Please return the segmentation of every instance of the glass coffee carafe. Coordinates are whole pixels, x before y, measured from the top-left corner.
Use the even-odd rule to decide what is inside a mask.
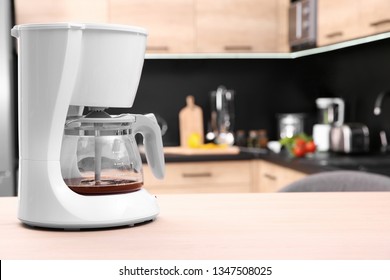
[[[143,127],[139,127],[136,122],[137,118],[148,118],[142,115],[134,115],[126,114],[112,117],[103,111],[94,111],[84,117],[70,120],[66,124],[61,153],[61,168],[63,179],[70,189],[79,194],[84,195],[98,195],[119,194],[133,192],[139,190],[143,185],[142,161],[134,135],[142,132]],[[156,121],[152,131],[159,128]]]

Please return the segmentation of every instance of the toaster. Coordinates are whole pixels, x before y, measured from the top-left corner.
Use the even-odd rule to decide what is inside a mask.
[[[363,153],[369,151],[369,130],[367,126],[363,124],[359,123],[347,123],[337,126],[333,126],[330,131],[330,150],[335,152],[348,153]]]

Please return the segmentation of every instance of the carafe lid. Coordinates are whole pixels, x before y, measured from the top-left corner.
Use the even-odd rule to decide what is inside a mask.
[[[98,117],[94,116],[89,118],[88,115],[78,118],[68,120],[65,124],[65,134],[70,135],[95,136],[98,131],[100,136],[107,135],[126,135],[131,133],[131,126],[136,120],[135,116],[130,114],[112,115],[110,117],[107,113],[108,117]]]

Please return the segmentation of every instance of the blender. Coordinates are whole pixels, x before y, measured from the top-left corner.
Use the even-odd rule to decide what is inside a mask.
[[[138,133],[143,135],[146,157],[153,173],[158,178],[164,178],[164,159],[162,145],[161,131],[153,114],[144,115],[128,114],[110,116],[105,110],[110,107],[132,107],[135,97],[143,65],[147,34],[144,29],[130,26],[74,23],[16,25],[10,33],[18,39],[19,55],[19,134],[20,160],[18,217],[23,223],[33,226],[68,229],[96,228],[131,225],[155,219],[160,211],[155,197],[142,188],[143,184],[142,161],[134,137]]]
[[[316,98],[316,103],[318,110],[318,123],[313,126],[313,139],[316,146],[316,150],[320,152],[325,152],[329,151],[330,147],[330,133],[332,126],[341,126],[344,121],[344,111],[345,105],[343,99],[339,98]]]
[[[211,119],[210,123],[211,127],[211,131],[206,135],[207,140],[212,141],[218,144],[226,144],[232,146],[235,140],[233,132],[234,126],[235,115],[234,106],[234,101],[235,91],[227,89],[222,85],[217,88],[217,90],[210,93],[211,101]]]

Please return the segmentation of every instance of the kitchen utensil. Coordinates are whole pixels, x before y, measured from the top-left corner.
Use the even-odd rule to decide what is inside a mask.
[[[218,144],[223,144],[234,145],[234,132],[233,134],[235,114],[234,107],[234,96],[235,94],[233,90],[228,90],[223,86],[219,86],[216,91],[212,91],[210,95],[211,99],[211,127],[215,137],[214,143],[215,142]]]
[[[269,141],[267,144],[267,148],[273,152],[276,153],[280,153],[282,146],[280,142],[278,141]]]
[[[286,137],[291,138],[303,132],[304,130],[304,117],[305,115],[301,113],[291,113],[287,114],[278,114],[278,127],[280,140],[281,139]]]
[[[329,151],[330,147],[330,133],[332,126],[339,126],[343,124],[344,120],[344,101],[340,98],[317,98],[316,102],[318,110],[318,123],[313,126],[313,139],[319,152],[324,152]]]
[[[331,147],[330,145],[331,150],[335,152],[348,153],[360,153],[369,151],[369,130],[367,126],[363,124],[359,123],[346,123],[339,126],[333,126],[330,131]]]
[[[204,143],[204,139],[203,116],[203,112],[201,108],[195,104],[195,100],[193,96],[187,96],[186,101],[186,106],[180,110],[179,115],[180,144],[180,146],[185,147],[189,147],[189,139],[192,135],[196,134],[199,139],[198,144],[200,145]]]
[[[142,70],[146,43],[146,32],[143,28],[115,25],[104,25],[69,23],[58,23],[54,24],[29,24],[15,26],[10,33],[19,40],[19,87],[20,162],[19,203],[18,218],[24,223],[35,226],[58,228],[93,228],[129,225],[155,219],[160,211],[155,198],[142,188],[143,181],[140,156],[134,142],[134,134],[139,133],[143,134],[147,160],[155,176],[161,179],[164,175],[164,159],[160,129],[153,115],[135,115],[109,116],[104,110],[109,107],[132,107]],[[88,106],[90,113],[82,117],[84,106]]]

